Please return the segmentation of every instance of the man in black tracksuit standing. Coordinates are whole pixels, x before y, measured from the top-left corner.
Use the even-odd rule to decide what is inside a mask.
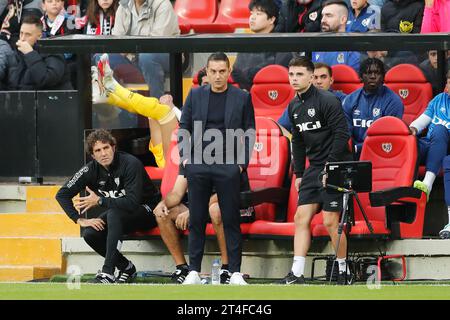
[[[132,262],[126,259],[120,252],[122,235],[132,232],[152,228],[157,225],[153,210],[161,199],[161,195],[148,176],[140,160],[129,154],[116,150],[116,140],[108,131],[100,129],[91,133],[86,140],[86,149],[94,160],[90,162],[78,171],[57,193],[56,199],[69,217],[76,223],[85,228],[83,236],[88,245],[105,258],[102,271],[97,274],[93,281],[95,283],[122,283],[131,282],[136,274],[136,269]],[[105,211],[97,218],[86,219],[81,216],[89,209],[98,206]],[[71,202],[73,198],[82,191],[86,191],[86,196],[75,199],[75,205]],[[116,266],[120,272],[116,279],[114,274]]]
[[[322,209],[323,213],[323,223],[330,235],[334,247],[337,248],[339,216],[343,206],[341,194],[328,193],[319,179],[319,175],[324,169],[326,163],[331,162],[353,160],[348,147],[349,133],[348,128],[341,104],[333,93],[316,88],[312,84],[314,69],[314,65],[307,57],[293,58],[289,64],[289,78],[291,86],[296,90],[296,95],[288,107],[289,115],[292,126],[292,148],[296,178],[295,185],[299,192],[298,205],[295,217],[294,258],[292,269],[285,278],[279,282],[283,284],[301,284],[306,283],[303,276],[306,256],[311,240],[310,224],[314,215]],[[338,284],[346,284],[346,256],[347,242],[343,233],[337,256],[339,271]],[[311,165],[305,171],[305,160],[307,156]]]

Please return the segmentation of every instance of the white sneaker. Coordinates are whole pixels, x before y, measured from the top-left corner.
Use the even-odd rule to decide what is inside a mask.
[[[93,66],[91,66],[91,70],[92,88],[92,100],[93,104],[96,104],[107,103],[107,98],[105,90],[101,86],[98,79],[98,71],[97,67]]]
[[[440,238],[445,239],[450,239],[450,223],[446,225],[439,233]]]
[[[185,285],[198,285],[202,284],[201,281],[201,280],[197,271],[190,271],[186,277],[182,284]]]
[[[243,277],[242,273],[238,272],[234,272],[231,276],[230,281],[230,285],[248,285],[248,284],[243,278]]]

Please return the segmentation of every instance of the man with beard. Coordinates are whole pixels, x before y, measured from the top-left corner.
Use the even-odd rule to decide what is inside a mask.
[[[348,18],[348,7],[345,1],[339,0],[328,0],[323,4],[321,24],[321,32],[345,32]],[[357,52],[340,51],[336,52],[312,52],[312,61],[325,63],[330,66],[338,64],[345,64],[350,66],[358,72],[360,60],[360,54]]]

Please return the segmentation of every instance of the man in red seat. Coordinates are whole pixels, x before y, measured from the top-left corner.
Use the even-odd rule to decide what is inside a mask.
[[[413,134],[419,134],[423,129],[428,128],[426,137],[420,138],[419,141],[420,162],[426,165],[426,172],[423,181],[418,180],[414,182],[414,186],[426,193],[428,198],[434,182],[443,165],[445,173],[444,183],[446,196],[446,202],[449,207],[449,222],[450,222],[450,191],[450,185],[447,179],[450,161],[447,156],[448,143],[450,139],[450,119],[449,115],[450,105],[450,97],[448,93],[441,93],[431,100],[425,112],[410,124],[410,129]],[[450,223],[440,231],[441,238],[450,238]],[[447,74],[447,89],[450,89],[450,70]]]
[[[152,211],[160,200],[161,196],[149,177],[140,161],[132,155],[116,150],[116,139],[108,132],[102,128],[91,133],[86,140],[86,149],[94,160],[84,166],[57,192],[56,199],[68,216],[76,223],[85,228],[83,236],[87,244],[105,259],[102,271],[98,273],[92,282],[97,283],[124,283],[131,282],[136,275],[136,266],[120,253],[121,239],[123,235],[131,232],[153,228],[157,225],[155,217]],[[98,218],[83,218],[82,214],[93,207],[99,207],[104,210]],[[86,196],[75,199],[75,205],[71,202],[73,198],[82,191],[86,191]],[[120,274],[115,278],[114,273],[117,267]]]
[[[289,64],[289,77],[290,83],[296,92],[296,96],[289,105],[289,115],[292,125],[292,149],[296,179],[295,184],[299,192],[298,205],[295,217],[294,259],[291,271],[279,283],[284,284],[305,284],[304,271],[306,255],[309,249],[311,240],[310,226],[313,216],[322,209],[324,223],[329,233],[334,247],[337,247],[339,217],[343,206],[342,195],[329,193],[324,187],[319,177],[327,162],[351,160],[351,155],[348,149],[349,132],[340,101],[330,92],[319,90],[312,85],[314,68],[313,64],[307,57],[293,58]],[[346,259],[347,241],[344,233],[340,241],[339,250],[336,254],[339,268],[338,284],[344,284],[348,283]],[[310,166],[305,170],[306,156],[310,162]]]
[[[160,230],[161,236],[176,264],[176,269],[172,276],[172,282],[182,284],[189,272],[189,268],[186,262],[180,241],[180,236],[178,230],[184,230],[188,229],[189,219],[189,212],[187,192],[188,188],[187,180],[184,174],[184,168],[180,165],[180,171],[172,189],[160,203],[155,207],[154,212]],[[215,193],[210,197],[209,208],[209,213],[214,230],[216,234],[219,248],[221,255],[222,266],[220,272],[220,284],[229,284],[231,275],[228,264],[228,256],[226,250],[225,236],[217,194]],[[249,190],[249,186],[247,172],[241,173],[241,190]]]
[[[404,107],[400,97],[396,94],[384,84],[385,71],[383,62],[376,58],[368,58],[362,62],[360,72],[360,77],[363,83],[363,87],[353,92],[346,97],[343,103],[343,107],[347,120],[353,144],[353,150],[358,160],[368,128],[378,119],[385,116],[394,116],[401,119],[404,112]]]

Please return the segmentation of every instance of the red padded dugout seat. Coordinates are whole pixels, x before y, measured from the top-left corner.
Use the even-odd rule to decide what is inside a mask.
[[[388,71],[385,76],[385,85],[395,92],[401,98],[404,105],[404,112],[403,119],[408,125],[422,114],[425,110],[429,102],[433,96],[431,84],[426,79],[420,68],[410,64],[400,64],[395,66]]]
[[[263,188],[282,188],[284,184],[290,160],[290,147],[288,138],[284,136],[278,124],[274,120],[263,117],[256,117],[256,139],[250,163],[247,169],[251,190],[257,190]],[[276,213],[276,206],[272,203],[265,203],[255,206],[256,220],[263,220],[274,221]]]
[[[372,161],[372,192],[369,199],[369,193],[360,193],[359,196],[363,207],[374,229],[375,235],[392,238],[422,238],[426,200],[426,194],[412,187],[416,175],[418,151],[416,137],[410,134],[408,127],[403,121],[395,117],[387,116],[378,120],[368,129],[366,138],[364,142],[360,159]],[[359,237],[371,236],[371,235],[360,211],[355,202],[354,209],[355,224],[351,229],[350,236]],[[313,236],[322,236],[327,235],[324,225],[317,225],[313,231]],[[374,206],[374,195],[378,195],[378,199],[385,199],[386,206]],[[404,196],[393,199],[391,191]],[[399,215],[399,209],[405,209]]]
[[[332,85],[332,90],[340,91],[346,94],[349,94],[358,89],[362,87],[363,85],[357,72],[351,67],[343,64],[341,64],[332,66],[332,72],[334,81]]]
[[[293,237],[295,234],[295,226],[294,219],[297,207],[298,197],[298,193],[295,187],[295,176],[291,181],[291,186],[289,191],[289,195],[287,211],[287,215],[286,222],[279,222],[263,220],[257,220],[254,222],[252,224],[249,231],[249,235],[254,238],[269,237]]]
[[[207,24],[212,23],[215,19],[217,15],[218,8],[217,4],[217,0],[197,0],[193,1],[189,0],[176,0],[174,7],[174,11],[175,11],[178,17],[180,29],[181,33],[188,33],[191,28],[195,25]]]
[[[278,65],[270,65],[263,68],[255,75],[251,92],[252,101],[255,112],[255,116],[269,117],[276,120],[279,118],[291,100],[293,99],[295,92],[289,83],[288,71],[285,67]]]

